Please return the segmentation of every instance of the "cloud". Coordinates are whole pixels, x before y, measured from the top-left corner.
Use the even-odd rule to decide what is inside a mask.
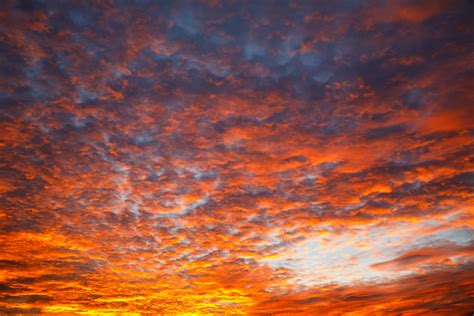
[[[445,313],[469,310],[467,300],[471,279],[465,269],[472,263],[472,128],[470,75],[472,71],[470,4],[466,1],[365,2],[341,1],[329,4],[308,2],[234,3],[215,1],[210,3],[93,1],[89,2],[21,1],[0,4],[0,96],[2,129],[0,151],[0,310],[4,313],[115,313],[214,314],[343,313],[353,311],[361,314],[414,312]],[[440,281],[450,273],[455,275],[452,286]]]
[[[441,263],[454,264],[453,259],[451,258],[468,257],[466,258],[472,257],[473,249],[471,245],[463,247],[464,246],[450,245],[437,246],[439,247],[417,249],[409,251],[398,257],[388,261],[373,264],[372,267],[378,269],[393,269],[406,268],[411,266],[414,267],[425,265],[432,266]]]

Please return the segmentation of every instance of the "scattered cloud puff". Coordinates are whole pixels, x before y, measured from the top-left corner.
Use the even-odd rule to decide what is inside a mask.
[[[4,1],[0,10],[1,181],[0,186],[0,313],[104,313],[296,315],[325,314],[461,314],[473,311],[474,279],[472,274],[474,229],[473,196],[473,105],[472,5],[471,1],[338,1],[329,3],[305,1],[192,2],[170,1]]]

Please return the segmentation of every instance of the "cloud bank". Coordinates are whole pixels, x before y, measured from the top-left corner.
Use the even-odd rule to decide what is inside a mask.
[[[125,1],[6,1],[0,7],[1,184],[0,189],[0,313],[103,313],[295,315],[391,315],[461,315],[474,312],[473,242],[474,238],[473,185],[473,30],[471,1]]]

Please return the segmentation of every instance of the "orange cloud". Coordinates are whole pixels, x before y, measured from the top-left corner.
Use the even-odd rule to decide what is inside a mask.
[[[211,3],[91,1],[87,3],[57,2],[11,1],[0,5],[0,98],[2,109],[0,116],[0,314],[81,314],[248,315],[305,315],[450,314],[471,312],[472,283],[473,183],[471,92],[472,53],[469,40],[472,36],[470,5],[462,1],[368,2],[336,1],[329,6],[318,2]]]

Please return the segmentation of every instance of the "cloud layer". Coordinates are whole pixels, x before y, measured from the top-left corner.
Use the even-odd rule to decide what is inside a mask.
[[[473,30],[471,1],[207,1],[114,1],[9,1],[0,5],[1,186],[0,229],[0,313],[106,313],[291,315],[398,314],[462,315],[473,311],[474,281],[473,141]]]

